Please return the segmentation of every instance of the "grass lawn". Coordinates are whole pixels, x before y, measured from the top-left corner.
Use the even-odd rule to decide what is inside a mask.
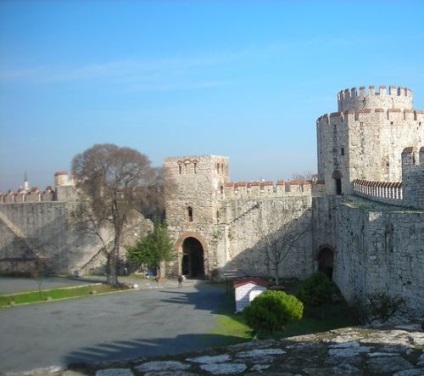
[[[223,346],[235,344],[244,342],[249,341],[252,337],[252,330],[244,322],[242,315],[235,313],[234,306],[234,297],[230,294],[226,294],[226,302],[225,306],[222,310],[218,312],[219,316],[217,318],[215,330],[210,334],[224,336],[226,337]]]
[[[328,305],[319,309],[311,310],[306,309],[302,319],[288,324],[287,328],[283,331],[274,333],[273,338],[278,339],[300,335],[322,332],[338,328],[353,326],[355,325],[351,319],[348,307],[342,303],[332,305]],[[229,337],[227,345],[249,341],[253,338],[254,334],[251,329],[245,323],[242,314],[236,314],[232,312],[222,313],[217,320],[217,327],[213,334],[225,335]]]
[[[329,304],[315,308],[305,307],[303,316],[301,320],[289,323],[284,331],[279,332],[275,332],[272,338],[277,339],[285,338],[300,335],[316,333],[344,327],[355,326],[350,313],[349,308],[345,302],[337,302],[339,303]],[[253,330],[246,325],[242,314],[238,314],[234,313],[234,296],[228,293],[226,308],[221,312],[217,320],[217,325],[213,334],[228,336],[228,345],[245,342],[251,340],[254,336]],[[289,294],[294,294],[298,285],[298,281],[285,281],[285,291]],[[263,339],[263,337],[270,338],[269,336],[265,335],[257,337]]]
[[[355,324],[351,318],[349,307],[344,303],[340,302],[335,304],[328,304],[324,306],[316,308],[305,308],[303,317],[301,320],[289,323],[285,331],[280,334],[280,338],[282,338],[300,335],[321,332],[344,327],[354,326]]]
[[[59,288],[48,290],[43,290],[21,293],[0,296],[0,308],[8,307],[20,304],[38,303],[42,302],[73,298],[79,298],[92,296],[92,295],[108,293],[120,291],[129,289],[127,286],[115,287],[99,283],[100,284],[95,284],[83,286]]]

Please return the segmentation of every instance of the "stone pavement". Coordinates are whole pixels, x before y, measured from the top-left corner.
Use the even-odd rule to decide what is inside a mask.
[[[85,365],[81,364],[70,366],[68,370],[54,369],[36,370],[22,374],[12,373],[2,374],[9,376],[27,375],[36,376],[169,376],[220,375],[307,376],[343,376],[347,375],[362,376],[424,376],[424,333],[419,322],[389,327],[372,328],[358,327],[340,329],[331,331],[288,338],[280,341],[257,341],[221,348],[211,349],[200,352],[181,354],[167,357],[139,359],[130,361]]]

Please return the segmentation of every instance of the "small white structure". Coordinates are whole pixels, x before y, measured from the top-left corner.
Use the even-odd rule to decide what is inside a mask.
[[[267,281],[261,278],[255,277],[249,277],[247,278],[241,279],[234,282],[236,308],[236,312],[242,312],[250,303],[255,297],[259,295],[263,292],[267,290],[268,285]]]

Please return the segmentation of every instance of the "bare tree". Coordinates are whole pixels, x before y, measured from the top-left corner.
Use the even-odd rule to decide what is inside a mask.
[[[121,147],[111,144],[97,144],[74,157],[72,163],[72,170],[76,179],[77,188],[84,198],[77,207],[77,214],[81,226],[95,234],[99,237],[103,244],[102,250],[106,256],[107,260],[106,266],[107,284],[118,285],[117,270],[120,249],[124,226],[130,218],[135,209],[140,210],[147,207],[155,199],[159,204],[160,200],[154,194],[159,195],[164,193],[160,188],[160,171],[152,167],[148,157],[133,149],[125,147]],[[113,241],[111,245],[106,244],[102,236],[102,229],[110,225],[113,230]]]
[[[310,171],[305,171],[307,172],[299,173],[293,173],[291,177],[292,180],[301,180],[299,181],[306,180],[312,180],[315,175],[314,173]]]
[[[163,222],[165,219],[165,200],[175,189],[175,183],[169,176],[166,180],[165,171],[163,168],[152,168],[152,176],[150,185],[141,186],[137,189],[139,201],[135,209],[141,213],[147,218],[151,219],[154,223]]]
[[[293,249],[300,244],[300,242],[303,236],[310,231],[310,225],[302,226],[299,220],[294,220],[279,228],[278,230],[273,233],[269,233],[264,236],[263,254],[267,263],[271,266],[274,276],[276,285],[279,286],[279,270],[280,266]]]

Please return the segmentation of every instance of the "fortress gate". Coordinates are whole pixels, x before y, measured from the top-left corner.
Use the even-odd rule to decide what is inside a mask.
[[[203,248],[201,244],[197,239],[193,237],[189,237],[184,240],[182,247],[183,257],[182,256],[181,266],[182,274],[186,275],[192,278],[200,278],[204,277],[205,273],[204,262],[204,252]]]

